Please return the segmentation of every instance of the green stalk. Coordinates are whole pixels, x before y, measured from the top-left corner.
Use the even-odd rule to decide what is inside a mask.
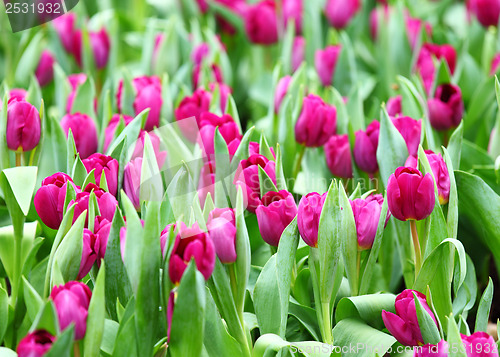
[[[419,272],[422,264],[422,261],[420,244],[415,220],[410,220],[411,235],[412,237],[415,254],[415,278],[417,278]]]

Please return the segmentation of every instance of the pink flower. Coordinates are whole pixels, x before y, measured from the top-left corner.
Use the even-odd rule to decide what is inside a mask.
[[[41,55],[38,65],[35,71],[35,75],[39,83],[42,87],[46,85],[52,81],[53,77],[53,67],[55,60],[51,52],[47,50],[44,50]]]
[[[359,10],[361,6],[360,0],[327,0],[325,11],[326,16],[331,25],[337,29],[341,29],[347,26],[347,25]]]
[[[251,42],[257,44],[268,45],[276,43],[278,40],[278,31],[277,22],[276,5],[274,1],[270,0],[263,0],[253,5],[248,6],[244,17],[245,25],[245,29],[248,37]]]
[[[368,126],[365,131],[360,130],[355,133],[355,141],[353,155],[357,166],[362,170],[368,173],[373,174],[378,171],[378,164],[376,154],[378,146],[380,126],[379,121],[373,120]]]
[[[323,86],[328,86],[332,84],[337,62],[341,51],[341,45],[336,45],[334,46],[326,46],[324,50],[318,49],[315,54],[315,67],[319,77]]]
[[[350,148],[349,138],[347,134],[341,135],[334,135],[330,137],[329,141],[325,144],[324,148],[326,160],[328,167],[333,175],[339,177],[346,178],[351,178],[353,174],[352,163]]]
[[[237,257],[236,248],[236,227],[234,210],[230,208],[214,208],[209,214],[207,222],[207,227],[210,239],[211,239],[214,245],[216,253],[221,262],[227,264],[235,262]]]
[[[98,140],[96,124],[94,122],[88,115],[77,112],[73,114],[66,114],[61,121],[61,125],[67,137],[69,134],[69,130],[71,130],[73,135],[77,151],[82,159],[86,158],[97,151],[98,145]]]
[[[311,94],[303,98],[302,110],[295,126],[295,138],[297,142],[308,147],[316,147],[323,146],[336,131],[336,108],[325,103],[321,97]]]
[[[313,191],[302,198],[299,203],[297,217],[298,230],[305,243],[312,247],[317,248],[319,221],[326,196],[326,193],[322,195]]]

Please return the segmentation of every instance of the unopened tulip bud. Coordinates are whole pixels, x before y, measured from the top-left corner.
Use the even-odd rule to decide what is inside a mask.
[[[297,142],[308,147],[316,147],[323,146],[336,131],[336,123],[337,121],[336,108],[327,104],[318,96],[311,94],[303,98],[303,104],[301,113],[295,126],[295,138]]]
[[[98,147],[98,138],[96,124],[90,116],[80,113],[75,113],[73,114],[66,114],[61,121],[61,125],[67,137],[68,137],[70,128],[72,132],[77,150],[83,160],[96,152]]]
[[[301,199],[299,203],[297,217],[298,230],[305,243],[312,247],[317,247],[319,225],[319,221],[326,196],[326,193],[322,195],[315,192],[308,194]]]
[[[352,178],[353,174],[352,163],[349,139],[348,134],[342,135],[334,135],[330,137],[329,141],[325,144],[324,148],[327,165],[333,175],[339,177],[349,179],[347,178]]]
[[[41,124],[39,112],[33,105],[25,101],[12,100],[7,107],[7,114],[6,137],[7,145],[10,150],[16,151],[20,150],[25,152],[33,150],[38,144],[40,139]]]
[[[236,250],[236,227],[234,210],[230,208],[216,208],[209,213],[209,217],[207,223],[207,227],[210,239],[213,241],[216,253],[221,262],[227,264],[235,262],[237,257]]]

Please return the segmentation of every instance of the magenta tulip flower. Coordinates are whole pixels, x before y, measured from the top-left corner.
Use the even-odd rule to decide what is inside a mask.
[[[491,64],[490,72],[490,76],[494,76],[500,67],[500,53],[497,53],[493,58]]]
[[[268,45],[276,43],[278,40],[278,30],[276,8],[275,0],[264,0],[252,5],[248,6],[244,16],[245,27],[246,33],[250,41],[255,44]]]
[[[352,178],[353,174],[351,153],[350,148],[349,138],[347,134],[341,135],[334,135],[330,137],[329,141],[325,144],[324,149],[327,165],[331,173],[335,176],[348,179],[348,178]]]
[[[418,321],[414,297],[414,292],[425,310],[432,318],[437,325],[436,320],[426,301],[426,296],[418,291],[406,289],[396,297],[395,306],[396,314],[383,310],[382,313],[382,318],[386,327],[393,336],[402,344],[408,346],[415,346],[422,345],[424,341],[423,340]]]
[[[210,78],[206,78],[204,79],[211,83],[214,82],[219,84],[223,84],[223,78],[222,71],[217,64],[213,63],[207,68],[211,71],[208,73]],[[192,80],[193,88],[197,88],[206,83],[199,83],[203,78],[201,77],[203,64],[199,64],[194,67],[192,75]]]
[[[444,340],[442,340],[436,345],[427,344],[422,346],[418,346],[414,348],[414,357],[448,357],[449,348],[448,343]]]
[[[111,222],[102,216],[96,216],[94,224],[94,233],[97,237],[96,239],[97,245],[96,249],[97,255],[97,264],[100,268],[101,259],[104,259],[107,247],[107,244],[111,228]]]
[[[68,13],[55,19],[52,21],[53,25],[66,52],[71,53],[73,50],[74,40],[73,36],[75,32],[76,13],[69,12]]]
[[[202,274],[207,281],[210,277],[214,269],[216,253],[214,245],[208,234],[200,229],[196,223],[190,228],[181,222],[177,226],[178,232],[176,236],[169,263],[169,274],[171,281],[175,284],[179,283],[185,270],[192,259],[194,259],[197,268]]]
[[[201,113],[200,123],[201,129],[200,128],[201,145],[207,157],[210,158],[215,154],[214,141],[216,128],[217,128],[227,144],[236,139],[241,140],[242,136],[238,126],[232,117],[228,114],[224,114],[220,116],[209,112]]]
[[[390,211],[394,217],[401,221],[414,220],[421,220],[426,218],[432,213],[435,203],[434,182],[430,173],[423,175],[419,170],[409,167],[400,167],[390,176],[387,187],[387,192],[388,206]]]
[[[257,207],[256,212],[259,230],[264,241],[270,245],[277,247],[279,243],[282,234],[285,229],[293,220],[297,214],[297,206],[292,194],[285,190],[280,190],[279,192],[269,191],[261,199],[262,204]]]
[[[14,88],[9,91],[9,96],[8,103],[12,102],[13,101],[25,101],[27,96],[27,92],[25,89],[19,88]]]
[[[421,49],[417,60],[416,67],[417,72],[419,72],[422,78],[427,93],[430,93],[436,74],[436,67],[435,60],[440,61],[442,58],[448,64],[451,74],[453,74],[456,66],[456,50],[449,44],[440,45],[425,43]]]
[[[145,138],[146,134],[147,134],[151,142],[158,166],[161,170],[165,162],[168,153],[164,150],[162,150],[160,138],[153,132],[148,132],[143,129],[140,133],[135,146],[131,159],[132,160],[139,157],[143,158],[144,152]]]
[[[282,101],[287,93],[291,80],[291,76],[285,76],[279,80],[277,85],[276,87],[274,99],[274,111],[277,115],[278,114],[281,104]]]
[[[302,33],[302,28],[303,6],[303,0],[283,0],[282,5],[282,13],[286,26],[293,20],[295,24],[295,31],[298,35]]]
[[[123,119],[123,122],[126,127],[134,118],[130,116],[118,114],[114,114],[112,117],[105,130],[104,136],[105,136],[103,148],[103,151],[106,152],[109,147],[109,146],[113,141],[115,137],[116,130],[120,122],[121,118]]]
[[[215,162],[207,161],[201,169],[200,174],[197,191],[201,206],[204,206],[208,193],[210,193],[212,198],[214,197],[215,185]]]
[[[123,188],[125,193],[131,201],[136,209],[136,210],[140,210],[140,188],[141,176],[142,164],[143,158],[139,157],[127,163],[124,169]]]
[[[387,101],[386,108],[387,112],[390,117],[397,117],[401,115],[402,115],[402,97],[403,96],[399,95],[398,96],[392,97]]]
[[[437,130],[448,130],[457,127],[462,120],[464,108],[460,87],[450,84],[444,84],[437,87],[433,98],[428,99],[429,119],[433,128]]]
[[[318,49],[315,53],[314,61],[316,70],[323,86],[328,86],[332,84],[337,62],[341,51],[341,45],[334,45],[332,46],[328,46],[323,49]]]
[[[85,227],[83,233],[82,256],[78,275],[76,280],[81,280],[88,274],[91,269],[97,258],[98,253],[99,249],[99,242],[97,241],[97,237],[93,232],[86,228]]]
[[[56,338],[47,331],[42,329],[43,330],[36,330],[32,332],[27,334],[19,343],[17,347],[17,353],[18,357],[41,357],[45,355],[50,349]]]
[[[227,264],[234,263],[237,257],[236,248],[236,227],[234,210],[230,208],[214,208],[209,214],[207,222],[207,227],[210,239],[211,239],[214,245],[216,253],[221,262]]]
[[[97,151],[98,145],[98,138],[96,124],[90,116],[80,113],[75,113],[73,114],[66,114],[61,121],[61,125],[67,137],[68,137],[70,128],[72,132],[77,150],[83,160]]]
[[[498,25],[500,14],[500,0],[468,0],[468,6],[469,10],[476,16],[480,24],[485,27],[494,26],[496,27]]]
[[[341,29],[347,26],[347,25],[355,15],[360,9],[361,5],[360,0],[327,0],[325,11],[326,16],[331,25],[337,29]]]
[[[109,58],[111,43],[109,36],[106,29],[103,28],[97,32],[89,32],[89,38],[95,64],[97,69],[101,69],[106,66]],[[73,36],[73,48],[72,52],[78,65],[81,67],[82,65],[82,57],[83,47],[82,30],[76,30]]]
[[[69,206],[75,205],[73,222],[75,222],[82,213],[87,210],[87,217],[85,221],[86,228],[88,224],[88,214],[90,193],[94,192],[97,200],[99,211],[101,216],[109,221],[113,221],[114,214],[118,203],[115,197],[111,194],[98,187],[98,186],[92,183],[89,183],[82,192],[78,192],[74,200],[70,201]]]
[[[75,340],[80,340],[84,338],[87,327],[87,321],[88,309],[92,294],[92,293],[88,286],[82,283],[74,281],[70,281],[64,285],[56,286],[52,289],[50,296],[54,303],[58,317],[59,325],[62,330],[66,329],[71,323],[75,323]]]
[[[292,65],[292,70],[295,72],[305,60],[306,43],[305,38],[301,36],[297,36],[294,40],[292,48],[292,57],[291,61]]]
[[[187,96],[183,98],[179,105],[175,110],[175,117],[182,132],[191,142],[196,142],[199,133],[201,114],[209,111],[212,97],[211,93],[202,89],[196,89],[192,96]],[[183,121],[183,119],[193,118],[193,116],[196,120],[197,127],[192,120]]]
[[[24,152],[33,150],[38,144],[40,139],[41,125],[40,116],[38,110],[31,104],[25,101],[10,100],[7,107],[7,113],[6,138],[8,149],[15,151],[22,151]]]
[[[462,341],[464,345],[467,357],[497,357],[499,354],[498,350],[497,345],[494,339],[486,333],[481,331],[479,331],[469,336],[461,335]]]
[[[383,200],[382,195],[372,195],[364,199],[356,199],[350,202],[354,217],[356,228],[358,244],[358,250],[362,250],[371,249],[376,235],[381,212]]]
[[[322,195],[318,193],[314,192],[303,196],[299,203],[297,215],[297,220],[299,232],[305,243],[312,247],[317,248],[318,237],[319,221],[326,196],[326,193]]]
[[[360,130],[355,133],[355,141],[353,153],[355,164],[362,170],[370,174],[374,174],[379,170],[376,154],[378,146],[380,125],[378,121],[374,120],[367,126],[366,131]]]
[[[420,143],[422,126],[421,124],[421,120],[415,120],[409,117],[397,117],[395,118],[391,118],[392,122],[396,128],[402,136],[406,143],[407,148],[410,155],[416,156],[418,152],[418,147]]]
[[[35,75],[39,83],[42,87],[46,85],[52,81],[54,74],[53,67],[55,60],[52,54],[49,50],[44,50],[41,55],[39,62],[35,71]]]
[[[429,23],[422,20],[418,18],[413,18],[407,15],[405,20],[406,24],[406,28],[409,41],[412,49],[415,50],[417,45],[418,37],[419,37],[423,26],[429,38],[432,36],[432,27]]]
[[[97,184],[101,187],[101,179],[103,173],[105,177],[108,189],[108,190],[112,195],[116,196],[117,192],[118,170],[119,166],[118,161],[109,156],[104,155],[99,153],[91,154],[88,158],[81,160],[86,169],[89,174],[94,169],[94,176]]]
[[[295,126],[295,138],[297,142],[308,147],[316,147],[323,146],[336,131],[336,123],[337,121],[336,108],[325,103],[321,97],[311,94],[303,98],[303,104],[301,113]]]

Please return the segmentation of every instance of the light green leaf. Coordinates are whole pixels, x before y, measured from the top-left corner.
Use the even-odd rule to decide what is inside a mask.
[[[493,283],[490,276],[488,284],[482,295],[479,303],[476,317],[475,328],[475,332],[482,331],[486,333],[489,320],[490,311],[493,298],[493,292],[494,288]]]
[[[87,330],[84,341],[84,350],[86,356],[99,356],[101,344],[104,332],[105,320],[105,264],[101,263],[100,269],[96,280],[89,305],[87,321]]]

